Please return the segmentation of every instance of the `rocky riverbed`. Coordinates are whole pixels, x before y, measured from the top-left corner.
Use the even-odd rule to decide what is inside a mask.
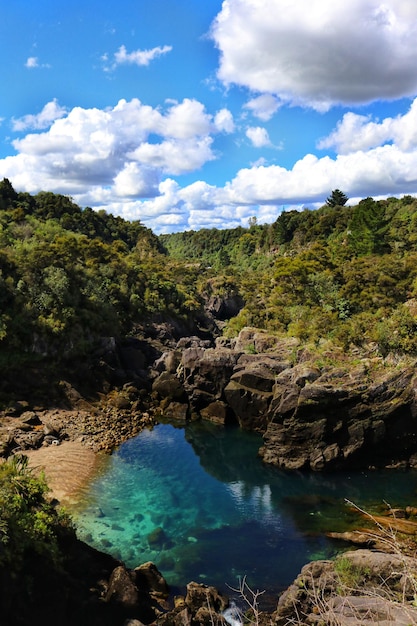
[[[176,420],[207,419],[223,424],[234,423],[262,434],[265,442],[259,453],[265,462],[286,469],[321,471],[352,467],[417,465],[417,384],[415,359],[380,358],[369,345],[362,353],[347,354],[322,344],[314,351],[300,347],[295,340],[281,340],[255,329],[244,329],[236,340],[219,339],[211,341],[188,336],[175,342],[171,336],[165,341],[132,340],[122,346],[112,343],[110,354],[102,355],[100,366],[107,374],[93,399],[82,392],[82,384],[61,380],[61,400],[52,407],[37,403],[26,397],[10,404],[0,415],[0,455],[5,456],[19,452],[41,451],[73,443],[94,453],[107,451],[163,418]],[[417,594],[414,583],[417,571],[412,538],[406,559],[399,548],[395,559],[376,549],[349,553],[347,562],[318,562],[307,566],[287,592],[281,597],[273,614],[264,615],[259,612],[250,590],[243,590],[242,603],[249,603],[257,623],[283,624],[417,624],[413,603]],[[112,560],[96,581],[95,597],[112,607],[114,619],[100,622],[136,626],[139,622],[175,625],[223,623],[227,599],[221,599],[215,590],[192,583],[186,597],[177,600],[174,608],[167,600],[165,586],[162,596],[150,596],[162,582],[144,583],[138,574]],[[340,571],[343,567],[350,571],[349,585],[342,587]]]

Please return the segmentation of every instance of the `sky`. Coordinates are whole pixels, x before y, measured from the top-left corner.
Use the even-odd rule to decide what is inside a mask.
[[[231,228],[247,225],[254,216],[259,223],[272,223],[283,210],[321,207],[333,189],[341,189],[353,203],[369,195],[376,198],[417,194],[417,4],[416,0],[161,0],[35,0],[0,0],[0,179],[7,177],[18,192],[52,191],[70,196],[79,204],[141,222],[158,234],[205,228]]]

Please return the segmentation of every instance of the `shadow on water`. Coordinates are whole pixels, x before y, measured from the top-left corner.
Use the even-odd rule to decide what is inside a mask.
[[[111,457],[104,470],[91,484],[75,514],[79,536],[94,546],[124,560],[130,568],[151,559],[157,565],[172,587],[181,589],[191,580],[212,584],[227,593],[245,575],[250,586],[267,592],[262,598],[274,597],[291,582],[305,563],[315,558],[329,558],[343,547],[325,537],[326,531],[343,531],[357,523],[357,518],[344,502],[348,499],[365,508],[376,510],[384,500],[398,506],[415,502],[417,472],[366,472],[326,474],[289,473],[265,466],[256,454],[263,440],[256,434],[200,422],[181,428],[162,424],[123,444]]]

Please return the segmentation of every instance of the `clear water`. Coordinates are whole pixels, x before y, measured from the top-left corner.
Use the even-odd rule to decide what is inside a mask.
[[[311,559],[332,557],[345,546],[325,538],[325,531],[341,531],[358,522],[358,518],[345,503],[345,498],[376,513],[387,501],[393,506],[416,504],[417,472],[389,471],[325,474],[287,473],[265,466],[256,454],[262,440],[257,435],[204,423],[196,423],[183,428],[162,424],[123,444],[108,460],[104,468],[85,492],[75,512],[78,536],[97,548],[122,559],[130,568],[150,560],[155,562],[173,589],[182,590],[188,581],[207,582],[230,594],[229,586],[236,587],[240,578],[246,575],[249,586],[266,591],[264,598],[274,597],[293,580],[303,565]]]

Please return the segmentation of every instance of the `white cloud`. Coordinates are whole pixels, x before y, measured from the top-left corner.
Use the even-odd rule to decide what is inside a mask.
[[[39,67],[38,60],[38,58],[36,57],[29,57],[26,62],[24,66],[30,69],[31,69]]]
[[[136,50],[129,53],[123,44],[114,55],[114,61],[110,69],[114,69],[120,65],[128,65],[147,66],[155,59],[172,51],[172,46],[167,45],[155,47],[151,49],[141,50]],[[104,54],[102,58],[103,61],[108,62],[108,54]]]
[[[246,131],[246,135],[252,143],[254,147],[259,148],[264,147],[272,145],[271,144],[268,133],[266,129],[261,127],[249,127]]]
[[[26,116],[13,122],[15,130],[21,131],[30,128],[40,131],[50,125],[47,131],[30,133],[12,142],[18,154],[0,160],[0,178],[4,176],[12,180],[17,189],[33,193],[44,190],[70,194],[83,205],[104,206],[123,215],[137,207],[140,198],[155,198],[154,210],[159,214],[164,210],[161,203],[167,198],[158,199],[160,194],[167,194],[164,177],[187,173],[197,170],[216,157],[212,148],[215,134],[231,128],[233,120],[225,108],[211,116],[197,100],[185,99],[181,102],[170,102],[163,108],[153,108],[135,99],[130,101],[120,100],[115,107],[103,110],[95,108],[87,109],[76,107],[67,113],[55,100],[46,105],[39,114]]]
[[[417,47],[415,43],[417,35],[417,3],[406,0],[351,0],[310,0],[308,7],[302,2],[290,2],[286,0],[224,0],[222,7],[212,26],[212,36],[220,52],[219,79],[227,85],[240,85],[260,94],[278,96],[283,102],[312,107],[322,112],[336,104],[363,104],[379,99],[393,99],[417,94]]]
[[[247,226],[249,217],[256,215],[260,223],[274,220],[283,205],[297,207],[323,202],[333,188],[339,188],[352,198],[371,196],[417,194],[417,98],[405,115],[378,121],[351,113],[346,114],[333,133],[322,142],[341,151],[336,157],[305,155],[289,169],[276,165],[267,165],[260,159],[256,165],[239,170],[235,177],[222,187],[213,186],[201,180],[182,188],[172,177],[197,170],[214,158],[214,134],[232,128],[233,119],[225,109],[211,116],[198,101],[186,99],[181,102],[171,102],[163,108],[153,108],[134,99],[128,102],[122,99],[115,107],[103,110],[76,107],[58,119],[52,121],[48,130],[28,134],[12,142],[18,154],[0,160],[0,178],[7,177],[18,191],[36,192],[48,190],[71,195],[80,205],[104,209],[128,219],[139,219],[156,232],[216,226],[223,228],[241,225]],[[54,101],[32,118],[25,116],[20,122],[39,126],[64,111]],[[269,139],[264,128],[258,127],[247,128],[248,137],[261,145]]]
[[[163,173],[177,175],[188,173],[196,170],[203,166],[206,162],[215,159],[214,155],[211,150],[212,139],[208,136],[203,138],[186,140],[181,141],[169,140],[164,141],[158,144],[144,142],[135,150],[127,155],[131,158],[141,164],[155,168],[160,169]]]
[[[232,113],[228,109],[222,108],[216,115],[214,121],[215,126],[219,132],[224,132],[229,134],[234,132],[235,126]]]
[[[141,197],[154,196],[158,194],[158,184],[159,182],[157,173],[155,169],[143,167],[139,163],[129,162],[125,166],[114,178],[114,194],[119,197]]]
[[[39,114],[29,114],[17,119],[12,119],[12,127],[14,131],[24,131],[29,129],[38,130],[47,128],[56,120],[63,117],[68,112],[64,107],[60,107],[56,99],[55,99],[45,105]]]
[[[404,115],[393,118],[385,118],[382,122],[374,121],[368,116],[358,115],[352,112],[346,113],[333,132],[317,144],[320,149],[334,148],[339,153],[346,154],[361,150],[367,150],[388,142],[393,142],[402,150],[407,151],[417,149],[417,98],[411,105],[410,110]]]
[[[159,186],[160,195],[142,202],[124,203],[123,215],[142,220],[156,232],[167,232],[208,227],[229,228],[247,225],[249,217],[256,215],[259,223],[271,222],[276,218],[283,206],[300,209],[307,205],[315,207],[323,203],[333,187],[340,188],[352,198],[377,197],[417,193],[417,151],[403,152],[396,146],[386,145],[365,152],[361,151],[347,155],[341,155],[334,159],[328,157],[318,158],[310,153],[301,159],[289,170],[279,166],[255,166],[240,170],[234,179],[221,188],[210,185],[203,181],[198,181],[184,188],[171,181],[167,187]],[[176,216],[171,220],[167,219],[169,215]]]
[[[33,57],[28,57],[28,58],[25,63],[25,67],[29,69],[42,68],[48,68],[52,67],[48,64],[40,64],[39,61],[38,57],[37,57],[31,56]]]
[[[178,139],[189,139],[195,136],[201,136],[209,133],[211,129],[212,119],[205,111],[204,105],[196,100],[185,98],[182,103],[172,106],[168,113],[163,120],[163,134],[170,137]]]
[[[256,117],[264,121],[267,121],[272,118],[275,113],[281,105],[280,101],[275,97],[270,94],[264,94],[248,101],[244,106],[244,108],[251,110],[252,114]]]

